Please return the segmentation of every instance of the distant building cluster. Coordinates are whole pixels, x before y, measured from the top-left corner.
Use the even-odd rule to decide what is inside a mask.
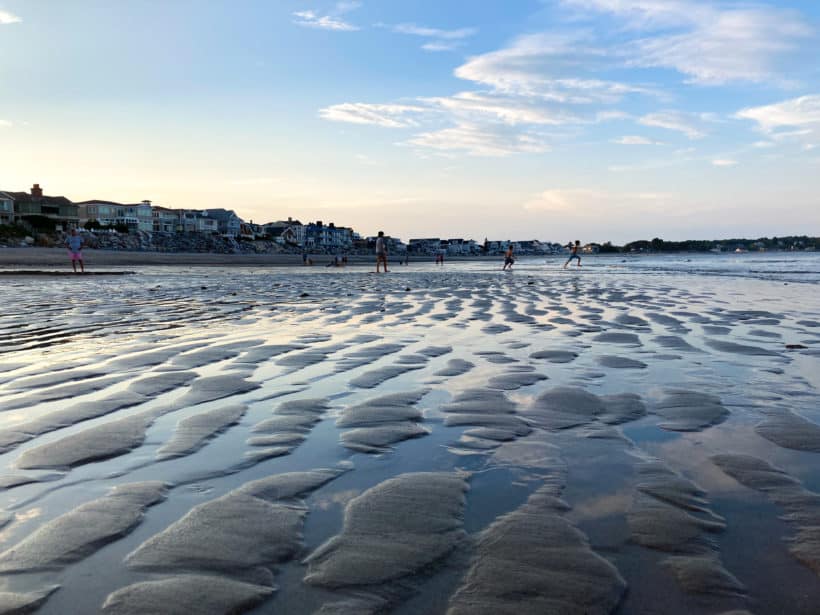
[[[34,184],[30,192],[0,191],[0,224],[27,223],[34,226],[45,224],[58,231],[66,231],[72,228],[84,228],[92,230],[107,229],[123,232],[164,233],[196,233],[246,239],[269,239],[281,244],[313,251],[344,251],[367,246],[376,240],[363,239],[353,229],[319,221],[304,224],[290,217],[286,220],[260,224],[245,221],[232,210],[220,208],[206,209],[177,209],[154,205],[149,199],[133,205],[104,200],[73,202],[63,196],[55,197],[44,195],[40,184]],[[397,240],[392,240],[393,248],[398,248]]]
[[[375,237],[362,237],[351,228],[320,221],[303,223],[290,217],[285,220],[260,224],[244,221],[232,210],[220,208],[206,209],[177,209],[155,205],[149,200],[128,204],[104,200],[74,202],[63,196],[45,196],[39,184],[34,184],[29,192],[0,191],[0,224],[25,223],[34,228],[47,227],[60,232],[74,228],[133,233],[188,233],[223,236],[238,239],[268,239],[283,246],[308,252],[336,253],[372,249],[375,243]],[[560,244],[537,241],[491,241],[487,239],[482,243],[462,238],[412,238],[405,245],[400,239],[387,236],[385,241],[390,254],[405,254],[413,256],[467,256],[504,254],[511,245],[516,255],[548,255],[562,252],[567,248]],[[582,250],[587,253],[598,253],[598,244],[587,244]]]

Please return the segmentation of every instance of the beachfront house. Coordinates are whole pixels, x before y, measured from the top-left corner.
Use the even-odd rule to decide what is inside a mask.
[[[348,249],[353,246],[353,229],[346,227],[337,227],[332,222],[326,225],[321,221],[318,221],[309,223],[303,227],[304,236],[302,244],[306,249],[336,251]]]
[[[105,227],[114,227],[119,226],[127,228],[129,232],[152,232],[154,228],[153,214],[151,202],[147,200],[133,204],[127,204],[95,199],[77,203],[80,225],[93,220]]]
[[[224,236],[235,237],[239,235],[241,231],[241,227],[244,222],[233,210],[228,210],[220,208],[214,209],[207,209],[203,211],[207,216],[216,220],[218,232]]]
[[[182,230],[187,233],[197,233],[214,234],[220,232],[217,219],[210,216],[204,211],[198,210],[181,210],[180,219]]]
[[[417,255],[430,255],[437,254],[441,247],[442,240],[439,238],[413,238],[408,241],[407,249],[410,254]]]
[[[44,195],[42,189],[39,184],[33,184],[30,193],[6,191],[2,192],[13,199],[13,221],[28,223],[38,228],[52,227],[57,230],[64,230],[75,227],[79,224],[78,207],[68,199],[62,196],[54,197]]]
[[[11,224],[14,219],[14,200],[12,196],[4,192],[0,192],[0,224]]]
[[[158,206],[152,206],[152,226],[153,232],[161,233],[169,233],[183,231],[183,226],[181,220],[182,211],[174,209]]]

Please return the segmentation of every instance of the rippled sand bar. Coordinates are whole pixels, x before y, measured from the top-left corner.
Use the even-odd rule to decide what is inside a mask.
[[[129,276],[11,276],[0,283],[0,613],[488,613],[632,614],[817,613],[820,593],[820,300],[817,285],[761,276],[594,266],[578,271],[525,261],[511,274],[492,263],[414,264],[378,276],[358,266],[344,269],[232,266],[129,266]]]

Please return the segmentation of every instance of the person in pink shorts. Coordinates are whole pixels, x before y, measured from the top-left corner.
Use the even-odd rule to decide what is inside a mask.
[[[84,266],[82,253],[83,243],[83,238],[78,233],[76,229],[72,229],[71,234],[67,239],[66,243],[74,272],[77,273],[77,264],[79,261],[80,272],[84,272]]]

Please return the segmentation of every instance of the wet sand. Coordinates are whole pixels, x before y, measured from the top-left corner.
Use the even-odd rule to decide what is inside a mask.
[[[51,613],[537,613],[816,613],[820,598],[820,306],[815,285],[738,278],[525,266],[511,273],[465,265],[412,264],[383,276],[357,269],[224,266],[226,255],[192,255],[203,261],[135,263],[127,253],[105,252],[107,267],[128,266],[136,275],[4,279],[0,284],[0,608]],[[23,250],[44,260],[26,268],[65,264],[63,251]],[[0,265],[17,265],[10,251],[0,251]]]

